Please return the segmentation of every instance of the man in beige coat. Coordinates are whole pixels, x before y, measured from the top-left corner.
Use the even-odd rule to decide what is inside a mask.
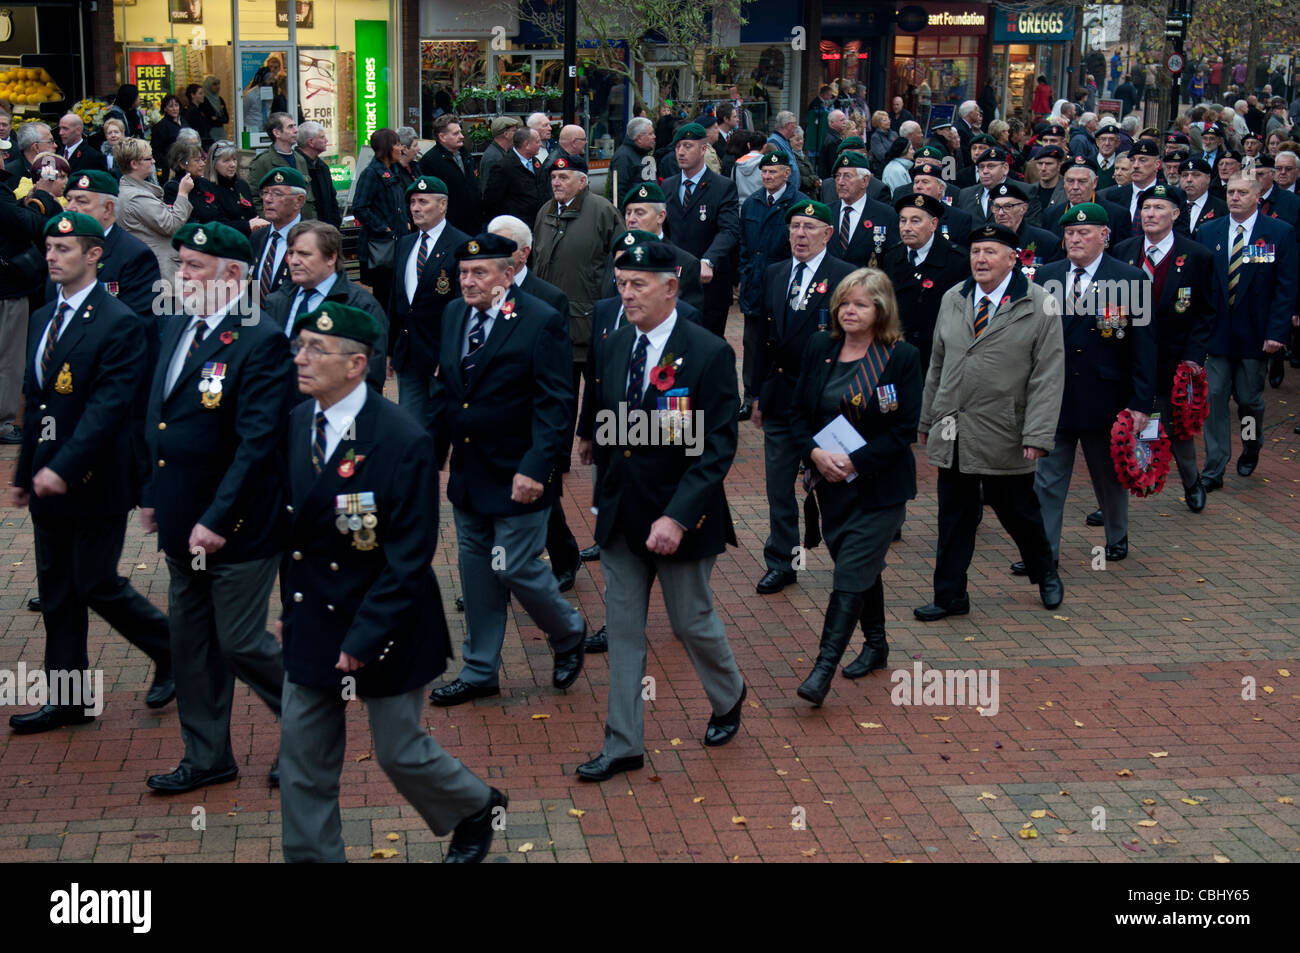
[[[917,619],[931,621],[970,612],[966,573],[973,555],[975,536],[986,501],[1018,546],[1030,580],[1038,584],[1044,606],[1053,610],[1063,601],[1063,585],[1055,570],[1034,487],[1035,462],[1053,449],[1063,390],[1064,356],[1059,303],[1040,287],[1030,283],[1017,266],[1016,233],[993,223],[977,229],[969,238],[972,278],[945,293],[939,310],[918,430],[930,463],[938,467],[939,534],[932,603],[914,610]]]

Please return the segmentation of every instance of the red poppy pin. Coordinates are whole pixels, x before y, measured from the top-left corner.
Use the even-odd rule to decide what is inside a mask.
[[[934,285],[934,280],[927,278],[923,280],[922,285],[923,289],[931,289]]]
[[[1184,266],[1186,260],[1185,256],[1181,255],[1175,259],[1175,265],[1180,268]]]
[[[1035,252],[1034,242],[1027,247],[1019,252],[1019,260],[1022,265],[1031,266],[1034,264]]]
[[[238,333],[227,330],[220,335],[220,339],[221,343],[228,345],[238,339]]]
[[[241,196],[238,201],[241,206],[247,207],[251,207],[251,202],[247,199]]]
[[[676,370],[681,364],[682,360],[679,358],[674,361],[673,356],[670,352],[661,360],[660,364],[651,370],[649,380],[659,391],[665,391],[674,387]]]
[[[344,458],[340,463],[337,472],[340,477],[346,479],[351,477],[355,472],[356,467],[365,459],[365,455],[357,455],[354,449],[349,449]]]
[[[1011,300],[1009,294],[1006,294],[1002,299],[999,306],[1004,306],[1008,304]]]
[[[873,224],[871,220],[865,220],[861,222],[861,227],[866,228],[872,228]]]
[[[1255,245],[1258,246],[1265,246],[1266,242],[1263,238],[1256,240]]]
[[[206,204],[210,204],[214,203],[216,198],[215,194],[211,192],[203,192],[203,198]]]
[[[826,281],[821,281],[816,287],[816,292],[819,294],[825,294],[828,286]]]
[[[386,180],[392,178],[392,173],[385,171],[381,173],[382,177]]]
[[[501,305],[500,312],[504,319],[508,320],[513,316],[514,308],[514,303],[512,300],[508,300]]]

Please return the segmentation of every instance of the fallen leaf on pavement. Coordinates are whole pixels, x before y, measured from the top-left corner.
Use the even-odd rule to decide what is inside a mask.
[[[1148,819],[1137,822],[1137,826],[1144,827],[1153,827],[1158,825],[1158,821],[1151,819]]]
[[[884,726],[882,724],[870,722],[863,722],[858,725],[865,729],[872,729],[881,728]]]
[[[386,848],[372,850],[370,857],[373,859],[388,859],[398,855],[398,851],[396,849]]]
[[[1283,796],[1277,798],[1277,802],[1280,804],[1290,805],[1295,803],[1294,798],[1289,796]]]
[[[520,845],[517,851],[521,853],[526,853],[532,851],[534,848],[534,844],[531,842],[527,842],[521,845]]]
[[[996,800],[998,796],[993,794],[989,792],[981,792],[976,801],[991,800]]]
[[[1212,856],[1215,863],[1229,863],[1231,862],[1229,858],[1223,855],[1217,854]]]
[[[705,800],[704,796],[697,796],[693,798],[693,803],[697,804],[702,802]]]
[[[1041,810],[1036,810],[1030,813],[1030,817],[1036,819],[1041,819],[1046,817],[1048,812],[1040,809]]]
[[[363,752],[358,755],[355,760],[359,762],[371,759],[371,754],[368,752]]]
[[[1132,771],[1126,768],[1116,772],[1117,776],[1122,777],[1127,777],[1132,776]]]
[[[396,833],[391,832],[386,835],[386,840],[391,842],[400,840],[400,836]]]
[[[574,808],[568,810],[568,815],[577,818],[581,818],[586,812],[585,810]]]
[[[1158,752],[1149,752],[1150,757],[1155,758],[1163,758],[1169,755],[1169,751],[1160,751]]]
[[[539,713],[537,714],[532,714],[531,717],[532,720],[545,720],[551,717],[549,714]]]
[[[800,852],[802,856],[810,858],[817,854],[817,848],[813,847],[806,850],[801,850]]]
[[[683,743],[680,738],[674,738],[669,742],[673,746],[679,746]]]
[[[747,825],[747,819],[743,816],[733,816],[732,823],[736,825]]]

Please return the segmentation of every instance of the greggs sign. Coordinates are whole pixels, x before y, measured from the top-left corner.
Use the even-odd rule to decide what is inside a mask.
[[[1074,8],[1049,8],[1031,12],[1020,12],[1002,9],[997,9],[994,21],[994,42],[1025,43],[1064,42],[1074,39],[1075,13]]]

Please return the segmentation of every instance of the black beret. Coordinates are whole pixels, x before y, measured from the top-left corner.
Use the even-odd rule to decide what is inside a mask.
[[[991,163],[1006,163],[1010,161],[1006,151],[998,147],[992,147],[977,159],[976,164]]]
[[[1176,207],[1180,208],[1185,204],[1186,194],[1178,187],[1161,183],[1150,188],[1139,194],[1137,205],[1139,211],[1145,202],[1151,199],[1160,199],[1173,203]]]
[[[677,264],[676,255],[671,247],[656,241],[636,244],[619,254],[615,260],[615,266],[621,270],[639,271],[676,274]]]
[[[1207,175],[1211,175],[1213,170],[1209,162],[1202,157],[1196,156],[1182,161],[1179,168],[1180,173],[1185,173],[1190,171],[1199,172]]]
[[[943,202],[931,196],[920,193],[912,193],[901,196],[894,203],[894,207],[899,213],[908,208],[920,208],[936,218],[940,218],[944,215],[946,208]]]
[[[480,259],[497,259],[510,258],[518,246],[513,240],[489,233],[483,233],[457,247],[455,251],[455,257],[457,261]]]
[[[1158,144],[1149,140],[1143,139],[1138,139],[1131,147],[1128,152],[1129,157],[1140,156],[1148,156],[1157,158],[1161,158],[1161,152]]]
[[[966,243],[968,247],[977,242],[984,242],[991,241],[1001,243],[1014,250],[1019,249],[1017,234],[1007,227],[994,223],[990,223],[982,226],[971,232]]]
[[[1070,168],[1086,168],[1099,176],[1100,170],[1095,160],[1083,155],[1077,155],[1072,158],[1068,164]]]
[[[1066,136],[1066,131],[1064,127],[1058,124],[1049,124],[1040,134],[1040,136],[1045,136],[1049,135],[1053,136],[1062,137]]]
[[[923,160],[919,160],[914,163],[911,172],[912,179],[924,175],[942,179],[943,177],[943,168],[941,163],[937,162]]]
[[[1187,135],[1177,131],[1167,133],[1165,140],[1166,145],[1174,144],[1187,145],[1191,142]]]
[[[990,189],[990,201],[1000,197],[1010,197],[1028,203],[1030,199],[1026,188],[1022,183],[1011,180],[1007,180]]]
[[[588,167],[585,158],[578,156],[572,156],[562,153],[554,161],[551,166],[551,171],[575,171],[584,173],[588,173]]]
[[[1266,153],[1262,153],[1254,158],[1254,164],[1256,168],[1266,168],[1271,169],[1275,168],[1275,157]]]
[[[1052,145],[1038,147],[1032,156],[1035,160],[1041,158],[1055,158],[1059,160],[1063,160],[1065,156],[1065,152],[1060,146]]]

